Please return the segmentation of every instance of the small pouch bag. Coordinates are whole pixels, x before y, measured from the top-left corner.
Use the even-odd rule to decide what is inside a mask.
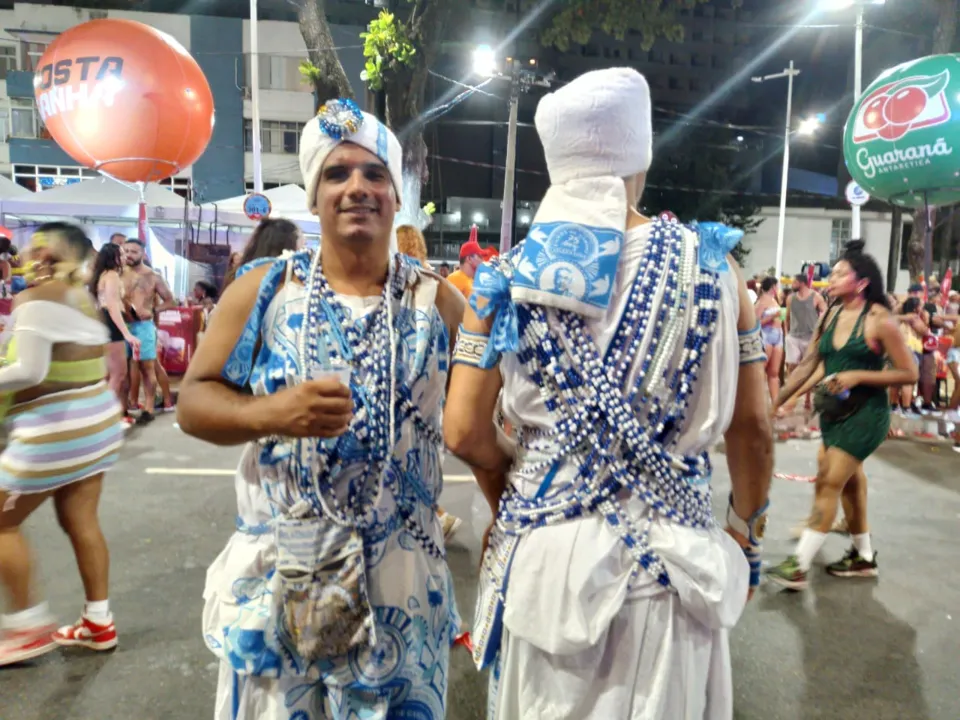
[[[340,525],[326,518],[283,518],[277,524],[277,543],[278,553],[276,569],[280,579],[279,602],[279,622],[281,631],[303,659],[309,663],[322,659],[341,657],[356,647],[376,645],[373,611],[368,596],[363,542],[357,528]]]
[[[819,414],[822,421],[833,424],[841,422],[850,417],[863,407],[868,397],[863,392],[858,392],[858,388],[854,388],[846,398],[841,397],[831,393],[826,384],[822,383],[815,388],[813,402],[815,411]]]

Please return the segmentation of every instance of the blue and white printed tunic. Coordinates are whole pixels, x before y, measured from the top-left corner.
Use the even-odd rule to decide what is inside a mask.
[[[301,720],[402,717],[430,719],[445,716],[449,650],[459,623],[450,573],[444,559],[426,552],[424,544],[443,548],[442,530],[434,509],[441,490],[441,417],[448,371],[449,333],[435,305],[438,282],[398,255],[392,292],[394,323],[399,341],[396,366],[396,442],[388,470],[391,475],[373,511],[373,522],[363,529],[368,590],[376,618],[377,647],[355,649],[346,657],[308,665],[278,639],[274,603],[277,586],[274,520],[302,499],[296,469],[297,445],[275,437],[246,445],[235,479],[238,503],[237,530],[208,571],[205,591],[204,638],[209,648],[223,661],[217,705],[226,709],[217,717]],[[300,381],[299,336],[305,317],[306,289],[293,278],[309,272],[311,254],[308,250],[274,262],[262,282],[258,302],[224,370],[225,379],[260,396],[278,392]],[[337,441],[340,464],[336,471],[338,496],[370,464],[366,450],[350,430]],[[381,304],[381,298],[336,297],[349,314],[347,321],[362,325]],[[351,384],[355,401],[362,404],[368,379],[354,366]],[[340,328],[320,327],[320,333],[340,332]]]

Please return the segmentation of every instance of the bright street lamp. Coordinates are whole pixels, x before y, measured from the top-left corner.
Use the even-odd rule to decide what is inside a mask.
[[[496,55],[494,49],[488,45],[480,45],[475,50],[473,56],[473,71],[478,75],[485,77],[492,77],[497,74],[496,61]]]
[[[799,135],[809,136],[813,135],[820,128],[821,123],[818,117],[812,117],[803,120],[800,124],[797,131]]]
[[[863,61],[863,47],[864,13],[866,5],[884,5],[887,0],[820,0],[821,9],[829,11],[843,10],[855,6],[857,10],[855,40],[854,99],[854,104],[859,99],[863,91],[863,73],[862,69]],[[861,207],[854,205],[852,208],[851,239],[861,239]]]

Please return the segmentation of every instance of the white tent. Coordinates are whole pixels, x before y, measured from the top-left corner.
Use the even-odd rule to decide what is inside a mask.
[[[288,219],[299,225],[305,234],[319,234],[319,220],[307,210],[306,192],[299,185],[289,184],[268,190],[263,193],[271,202],[271,217],[280,217]],[[242,227],[253,227],[258,223],[246,217],[242,206],[247,194],[214,202],[205,203],[199,207],[200,213],[197,217],[204,222],[215,222],[219,225],[234,225]]]
[[[35,194],[7,177],[0,175],[0,200],[4,200],[12,198],[23,197]]]
[[[4,200],[2,206],[3,214],[34,218],[63,217],[90,218],[129,219],[136,221],[139,215],[139,193],[136,189],[106,178],[98,178],[58,187],[52,189]],[[183,222],[185,199],[170,190],[157,184],[146,184],[145,193],[149,220]]]

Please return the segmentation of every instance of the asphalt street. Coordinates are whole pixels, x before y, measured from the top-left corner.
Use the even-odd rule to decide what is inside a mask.
[[[960,574],[956,558],[960,534],[960,456],[946,449],[893,440],[869,460],[871,518],[881,571],[879,580],[835,580],[817,570],[811,591],[794,595],[763,587],[732,635],[737,720],[957,720],[960,716]],[[217,664],[200,639],[200,618],[205,570],[234,529],[235,506],[231,476],[239,451],[212,447],[181,435],[168,415],[147,428],[132,431],[121,462],[108,479],[100,514],[112,553],[111,599],[121,644],[114,653],[55,652],[26,665],[0,670],[0,720],[205,720],[212,717]],[[460,609],[466,621],[472,618],[481,531],[486,522],[483,502],[462,464],[448,459],[442,505],[465,520],[448,549]],[[57,527],[49,505],[36,513],[26,527],[35,550],[40,585],[60,619],[73,622],[81,608],[81,587],[68,542]],[[765,559],[776,562],[791,550],[790,528],[808,511],[812,488],[806,483],[785,480],[775,482]],[[456,648],[451,663],[448,717],[452,720],[480,720],[485,714],[486,677],[475,672],[465,651]],[[788,474],[813,475],[815,441],[791,441],[777,446],[777,471]],[[723,509],[729,484],[722,453],[715,454],[716,511]],[[832,536],[818,561],[821,565],[838,558],[845,550],[845,538]]]

